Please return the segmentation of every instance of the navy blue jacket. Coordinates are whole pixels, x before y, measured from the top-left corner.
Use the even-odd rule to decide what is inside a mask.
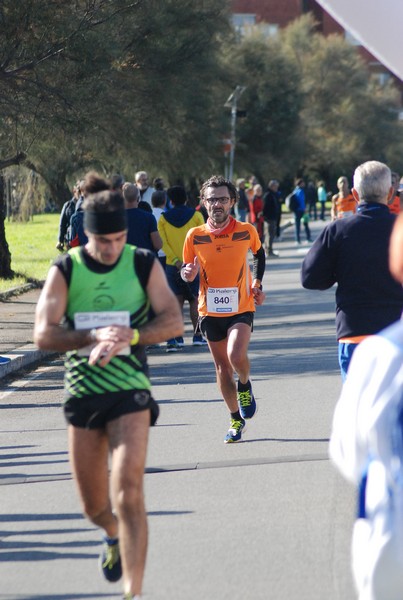
[[[71,218],[74,213],[76,209],[76,204],[73,198],[68,201],[64,203],[60,216],[59,228],[58,241],[63,244],[69,240],[70,235],[69,233]]]
[[[263,197],[263,204],[264,202],[263,210],[263,214],[266,221],[271,221],[269,220],[277,221],[278,218],[281,212],[281,206],[278,195],[269,188]]]
[[[375,334],[400,318],[403,308],[403,287],[393,279],[389,271],[388,258],[389,241],[395,218],[390,212],[388,206],[377,203],[363,203],[359,205],[357,214],[331,223],[324,229],[316,240],[303,261],[301,272],[301,280],[303,287],[310,289],[325,290],[337,283],[336,296],[336,331],[338,339],[346,337]]]
[[[145,248],[151,251],[155,254],[155,250],[151,238],[151,233],[158,231],[157,224],[155,217],[151,212],[146,212],[139,208],[131,208],[126,210],[128,228],[127,239],[127,243],[143,248]]]
[[[85,233],[84,228],[84,212],[81,205],[71,217],[70,232],[70,237],[69,241],[72,247],[79,245],[80,246],[84,245],[88,242],[88,238]]]

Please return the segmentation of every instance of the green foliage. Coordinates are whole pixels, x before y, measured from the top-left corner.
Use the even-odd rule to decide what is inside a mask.
[[[389,150],[399,144],[402,131],[401,125],[397,122],[398,92],[392,85],[381,87],[374,80],[354,47],[350,45],[339,35],[324,37],[315,31],[313,18],[306,16],[290,25],[283,33],[283,43],[286,53],[293,58],[300,71],[302,103],[299,128],[296,132],[300,145],[296,149],[298,155],[299,173],[328,180],[335,180],[341,174],[351,175],[356,165],[370,159],[386,160]]]
[[[155,165],[168,174],[196,170],[211,164],[211,157],[217,154],[217,140],[208,134],[215,115],[217,94],[208,87],[220,69],[217,56],[226,34],[230,31],[227,0],[170,0],[163,3],[150,0],[105,0],[37,3],[33,0],[21,3],[5,0],[0,11],[0,24],[7,33],[9,43],[0,44],[0,65],[5,65],[3,76],[0,68],[0,98],[12,93],[15,108],[4,122],[3,139],[8,155],[22,148],[29,151],[28,164],[45,178],[60,205],[69,195],[65,182],[74,178],[77,172],[98,165],[111,172],[119,170],[119,165],[130,157],[133,171]],[[5,113],[0,102],[0,122]]]
[[[42,176],[59,206],[70,197],[72,182],[90,168],[95,168],[107,175],[122,171],[129,180],[142,167],[154,175],[163,175],[168,182],[194,180],[224,169],[221,140],[229,135],[230,117],[223,104],[236,85],[247,86],[239,107],[247,111],[246,119],[238,119],[235,174],[256,173],[264,184],[270,177],[289,178],[298,173],[331,181],[368,158],[381,158],[399,168],[402,149],[401,125],[397,121],[397,94],[393,86],[378,87],[355,50],[340,36],[321,37],[312,18],[306,15],[269,40],[257,30],[238,41],[230,25],[230,3],[226,0],[122,0],[50,0],[46,2],[5,0],[0,3],[0,146],[5,157],[15,157],[20,151],[28,155],[24,165]]]
[[[247,118],[237,120],[237,138],[235,170],[238,175],[256,174],[263,184],[273,177],[291,182],[295,175],[324,180],[331,185],[341,173],[350,176],[356,165],[369,159],[388,161],[397,170],[401,169],[400,159],[403,147],[402,125],[397,121],[399,94],[393,85],[379,86],[359,55],[356,47],[349,44],[339,35],[324,37],[319,33],[311,15],[306,15],[291,24],[273,38],[265,38],[257,26],[250,34],[224,50],[223,61],[230,78],[231,90],[237,85],[247,86],[239,106],[247,110]],[[227,132],[230,119],[227,115]]]
[[[231,61],[236,82],[247,87],[241,99],[241,105],[247,109],[247,116],[245,120],[239,120],[237,140],[237,161],[247,172],[260,173],[274,170],[278,173],[282,171],[281,164],[286,164],[295,129],[298,125],[301,102],[299,75],[295,63],[286,55],[278,39],[266,39],[258,32],[243,39],[226,59]]]

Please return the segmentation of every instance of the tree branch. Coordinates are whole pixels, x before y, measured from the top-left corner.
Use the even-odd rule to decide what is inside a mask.
[[[22,163],[26,158],[26,154],[23,152],[21,152],[12,157],[6,159],[0,160],[0,171],[10,166],[18,165]]]

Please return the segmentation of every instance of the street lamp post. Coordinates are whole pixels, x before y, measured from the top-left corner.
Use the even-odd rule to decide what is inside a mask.
[[[229,172],[228,177],[231,181],[233,177],[234,159],[236,142],[236,128],[237,106],[238,101],[243,92],[245,91],[246,87],[240,86],[236,86],[235,90],[229,97],[224,106],[231,109],[231,142],[230,157]]]

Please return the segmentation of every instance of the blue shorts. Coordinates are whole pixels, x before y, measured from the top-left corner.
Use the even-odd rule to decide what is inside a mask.
[[[350,362],[351,362],[352,356],[355,350],[359,343],[343,342],[338,342],[338,354],[340,369],[342,377],[343,382],[345,381]]]
[[[199,275],[196,276],[195,280],[191,282],[187,282],[182,279],[180,275],[180,271],[176,267],[172,265],[166,265],[166,270],[165,270],[168,283],[171,289],[176,296],[182,296],[189,301],[193,299],[198,297],[199,289]]]

